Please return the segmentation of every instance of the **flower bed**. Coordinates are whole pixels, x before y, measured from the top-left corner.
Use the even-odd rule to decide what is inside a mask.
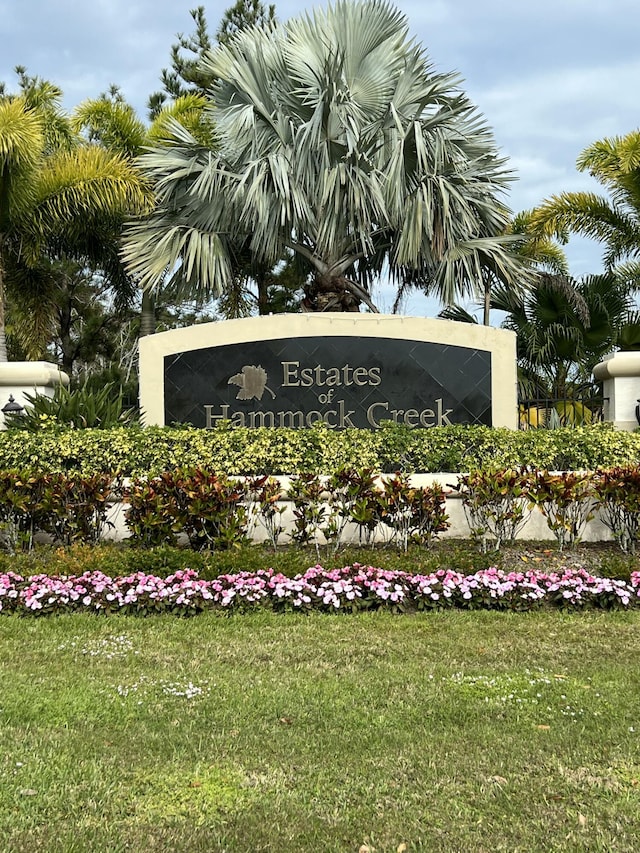
[[[593,576],[584,569],[567,569],[557,572],[507,572],[493,567],[467,576],[457,572],[440,570],[426,576],[354,564],[340,569],[326,570],[318,565],[293,578],[268,570],[222,575],[214,580],[203,580],[194,570],[179,571],[164,579],[141,572],[125,577],[112,578],[99,572],[89,572],[76,576],[50,576],[40,574],[25,578],[11,571],[0,575],[0,614],[37,615],[74,612],[148,614],[165,612],[185,616],[209,610],[232,613],[263,607],[286,612],[351,612],[388,608],[400,613],[456,607],[470,609],[484,608],[522,611],[545,605],[575,609],[589,607],[605,609],[624,609],[640,604],[640,572],[633,572],[629,584],[621,580]]]

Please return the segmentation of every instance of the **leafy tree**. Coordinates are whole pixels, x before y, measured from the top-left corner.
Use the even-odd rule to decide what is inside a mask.
[[[52,357],[70,377],[89,368],[94,368],[113,356],[113,341],[122,319],[121,312],[115,310],[112,290],[101,275],[95,274],[76,261],[43,260],[42,265],[49,264],[48,280],[43,269],[42,278],[46,280],[46,285],[41,291],[28,287],[14,287],[7,304],[7,328],[19,345],[25,357],[40,359],[46,354]],[[37,320],[46,319],[44,326],[40,327]],[[44,310],[40,304],[44,299],[47,303]]]
[[[171,67],[162,69],[161,73],[162,91],[153,93],[149,98],[148,103],[149,116],[153,121],[165,106],[168,98],[174,100],[192,94],[205,94],[211,83],[211,76],[200,68],[202,57],[213,47],[203,5],[189,12],[195,24],[195,32],[188,36],[181,33],[177,35],[178,41],[171,48]]]
[[[41,345],[38,341],[51,318],[51,291],[55,289],[56,269],[54,261],[74,259],[92,269],[100,269],[111,284],[121,288],[128,287],[129,278],[120,262],[118,240],[122,222],[131,215],[149,209],[150,191],[128,159],[78,138],[60,104],[62,92],[49,82],[27,76],[23,69],[19,69],[20,93],[0,95],[0,360],[7,359],[4,310],[6,293],[15,290],[24,298],[29,294],[35,295],[29,330],[26,315],[22,317],[24,339],[34,351]]]
[[[409,39],[405,16],[384,1],[342,3],[290,21],[284,26],[249,29],[205,56],[200,67],[218,80],[212,93],[220,146],[215,152],[176,127],[176,142],[143,155],[144,167],[156,191],[157,206],[151,217],[127,230],[124,258],[146,288],[158,286],[168,268],[196,292],[223,293],[233,280],[232,247],[248,239],[252,254],[267,265],[277,263],[287,249],[305,260],[312,270],[304,305],[307,310],[357,310],[361,302],[374,311],[368,287],[384,268],[399,282],[411,277],[430,282],[446,303],[482,288],[478,257],[500,269],[514,283],[524,265],[508,251],[504,233],[509,214],[499,198],[511,177],[484,121],[458,87],[458,75],[435,73],[423,50]]]
[[[216,34],[217,43],[227,45],[236,35],[250,27],[256,26],[267,29],[276,22],[275,5],[272,4],[266,7],[260,0],[238,0],[235,4],[227,9],[223,15]]]
[[[623,136],[609,138],[596,142],[584,150],[577,160],[577,169],[586,171],[604,187],[609,197],[586,191],[564,192],[545,200],[534,213],[534,223],[541,233],[555,235],[565,241],[572,232],[603,243],[605,268],[615,274],[618,281],[640,288],[640,129]]]

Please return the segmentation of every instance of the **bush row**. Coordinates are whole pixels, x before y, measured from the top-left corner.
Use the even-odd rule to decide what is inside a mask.
[[[180,571],[164,579],[142,572],[126,577],[112,578],[95,571],[75,577],[53,577],[38,575],[26,578],[11,572],[0,575],[0,614],[39,615],[69,612],[147,614],[166,612],[186,616],[210,610],[228,613],[249,611],[261,607],[283,612],[311,612],[348,613],[386,608],[399,612],[434,610],[447,608],[492,609],[523,611],[546,605],[575,609],[580,608],[624,609],[639,605],[640,572],[633,573],[629,582],[593,576],[584,570],[567,570],[558,573],[528,572],[506,572],[492,568],[469,575],[441,570],[428,575],[411,574],[355,564],[341,569],[327,570],[318,565],[293,578],[267,570],[220,576],[214,580],[203,580],[193,571]]]
[[[28,468],[42,471],[92,474],[115,470],[126,476],[154,476],[175,468],[195,467],[229,475],[325,473],[344,467],[367,467],[382,472],[457,472],[486,467],[505,468],[524,464],[547,470],[578,470],[634,464],[640,461],[640,434],[614,430],[609,424],[569,428],[519,431],[478,426],[448,426],[419,430],[391,424],[377,431],[353,429],[336,431],[320,425],[304,430],[280,428],[242,429],[222,425],[211,430],[163,427],[72,430],[56,429],[34,433],[12,430],[0,432],[0,469]]]
[[[302,546],[315,545],[318,556],[321,542],[336,553],[345,542],[348,525],[357,527],[359,541],[369,546],[379,535],[406,551],[411,542],[427,546],[449,526],[443,486],[414,487],[408,474],[398,473],[380,478],[370,469],[341,469],[330,476],[303,474],[292,477],[287,486],[270,476],[233,478],[198,469],[176,469],[152,478],[132,478],[124,484],[120,475],[104,474],[88,476],[16,471],[0,472],[0,530],[7,550],[30,550],[39,531],[61,545],[98,542],[109,523],[109,506],[120,499],[126,504],[125,517],[132,543],[148,547],[177,544],[185,536],[193,550],[222,550],[245,542],[255,526],[261,525],[275,550],[283,536]],[[490,540],[498,550],[502,542],[512,542],[535,506],[539,507],[561,548],[575,545],[596,508],[624,551],[634,553],[640,530],[640,467],[617,467],[589,472],[551,472],[525,467],[500,470],[479,470],[459,475],[451,487],[461,495],[471,535],[485,552]],[[285,526],[283,515],[291,506],[294,522]]]
[[[342,469],[330,477],[306,474],[293,477],[286,489],[273,477],[233,478],[198,469],[177,469],[152,478],[133,478],[125,483],[119,475],[105,474],[86,476],[61,473],[40,473],[20,471],[0,471],[0,534],[7,550],[31,550],[37,533],[42,532],[63,546],[77,542],[96,543],[111,523],[108,517],[110,505],[121,499],[126,505],[125,518],[132,543],[147,547],[178,544],[179,537],[186,537],[193,550],[224,549],[244,542],[254,526],[261,524],[275,549],[284,532],[285,501],[292,502],[294,519],[290,540],[303,546],[322,540],[335,551],[342,545],[347,524],[357,524],[361,541],[369,544],[381,524],[406,551],[410,540],[429,545],[433,537],[447,527],[444,490],[439,486],[412,488],[407,474],[392,475],[379,485],[372,470]]]

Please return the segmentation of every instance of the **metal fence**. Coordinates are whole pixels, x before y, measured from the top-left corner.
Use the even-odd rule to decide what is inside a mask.
[[[565,426],[581,426],[601,422],[607,419],[608,397],[589,394],[570,398],[554,399],[544,397],[519,399],[519,428],[524,429],[555,428]]]

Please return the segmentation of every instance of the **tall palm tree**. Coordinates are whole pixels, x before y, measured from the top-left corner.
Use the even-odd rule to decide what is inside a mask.
[[[185,93],[157,111],[149,127],[137,116],[133,107],[125,101],[117,87],[112,87],[108,93],[104,93],[97,98],[84,100],[73,112],[72,123],[75,130],[91,141],[104,146],[107,150],[124,157],[137,169],[136,161],[147,147],[154,145],[163,145],[172,139],[172,128],[176,122],[193,134],[203,145],[215,146],[215,131],[209,116],[203,111],[206,104],[204,97],[196,93]],[[140,323],[140,336],[152,334],[156,327],[156,308],[154,295],[148,290],[143,290]]]
[[[248,239],[253,257],[272,265],[290,251],[304,259],[313,270],[306,289],[305,307],[309,310],[357,310],[362,302],[374,311],[369,285],[387,268],[398,283],[413,278],[431,281],[447,302],[480,288],[478,252],[516,280],[522,266],[508,251],[504,231],[509,214],[499,198],[512,178],[485,122],[459,88],[458,75],[436,73],[421,48],[409,39],[406,18],[384,0],[338,3],[280,25],[251,28],[205,55],[202,68],[217,81],[212,91],[219,149],[203,146],[189,133],[175,126],[175,143],[143,155],[141,161],[156,191],[157,207],[149,219],[133,225],[125,235],[124,259],[146,288],[157,287],[168,269],[195,288],[219,295],[232,283],[232,247]]]
[[[571,232],[602,242],[604,249],[604,263],[607,270],[615,272],[617,278],[636,288],[640,288],[640,130],[635,130],[623,136],[609,138],[596,142],[583,151],[577,161],[577,168],[590,174],[607,190],[609,197],[586,191],[564,192],[545,200],[534,212],[533,223],[541,233],[553,234],[565,241]]]
[[[43,327],[43,319],[51,306],[46,303],[47,277],[52,275],[52,268],[48,261],[58,258],[78,259],[90,266],[98,267],[113,281],[127,278],[118,255],[116,236],[125,218],[149,208],[150,198],[149,189],[128,160],[97,146],[83,143],[75,134],[60,107],[61,91],[47,82],[24,76],[20,95],[0,95],[0,361],[7,361],[4,313],[6,291],[13,287],[41,289],[43,297],[36,301],[37,315],[33,315],[31,330],[23,328],[25,341],[36,350],[35,330]]]

